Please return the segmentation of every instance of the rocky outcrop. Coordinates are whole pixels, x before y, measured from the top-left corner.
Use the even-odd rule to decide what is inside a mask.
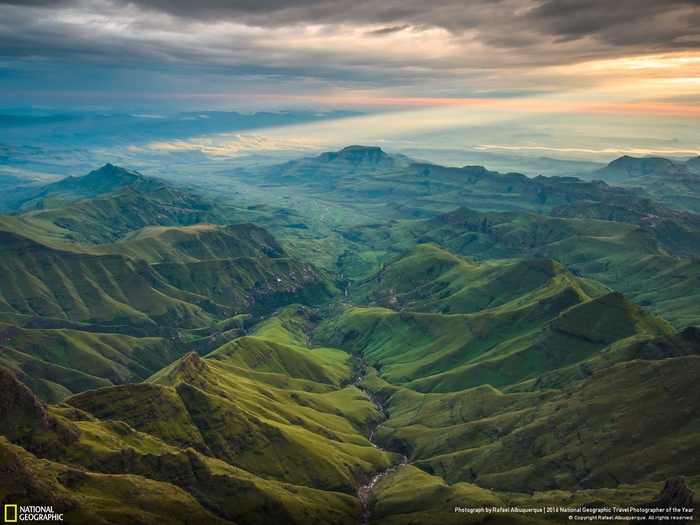
[[[0,367],[0,434],[4,435],[10,442],[21,446],[38,457],[53,457],[63,452],[67,446],[78,440],[81,432],[70,422],[60,420],[50,413],[46,404],[35,396],[24,384],[19,381],[12,371],[4,367]]]

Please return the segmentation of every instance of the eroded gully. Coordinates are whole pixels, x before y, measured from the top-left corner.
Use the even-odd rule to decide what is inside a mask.
[[[359,487],[358,492],[358,497],[362,505],[363,510],[361,520],[357,523],[360,525],[368,525],[371,517],[371,507],[370,494],[372,489],[382,478],[395,472],[407,463],[409,459],[403,455],[401,461],[389,468],[378,473],[367,482]],[[360,386],[363,380],[366,366],[363,360],[359,358],[360,367],[358,378],[353,384],[365,394],[377,407],[383,418],[383,420],[372,429],[368,438],[373,447],[379,450],[385,450],[374,443],[374,435],[376,430],[382,422],[387,419],[382,403],[378,401],[367,391]]]

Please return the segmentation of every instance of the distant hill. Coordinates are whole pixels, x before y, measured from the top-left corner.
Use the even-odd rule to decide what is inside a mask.
[[[375,219],[393,219],[429,217],[466,205],[479,209],[498,210],[523,210],[546,213],[557,206],[583,199],[603,200],[612,195],[629,194],[629,190],[613,187],[599,181],[585,181],[572,177],[542,177],[530,178],[518,173],[501,173],[490,171],[481,166],[466,166],[462,168],[452,168],[415,161],[402,155],[389,154],[377,147],[351,146],[340,151],[324,153],[318,157],[299,159],[282,164],[253,170],[240,168],[232,172],[232,176],[248,179],[262,180],[267,187],[288,188],[290,192],[302,192],[306,196],[344,204]]]
[[[653,233],[661,247],[670,254],[683,258],[694,257],[700,254],[700,215],[694,213],[673,211],[647,198],[640,197],[618,196],[603,202],[596,202],[584,200],[555,208],[550,215],[554,217],[562,217],[580,219],[594,219],[632,224],[638,225]]]
[[[408,167],[412,163],[411,159],[402,155],[388,155],[381,148],[355,145],[347,147],[337,152],[328,152],[312,158],[305,158],[293,160],[286,163],[261,169],[260,172],[267,182],[279,185],[294,183],[301,183],[322,182],[329,179],[334,180],[358,174],[374,173],[389,170],[391,171]]]
[[[96,196],[127,186],[146,192],[151,192],[165,183],[157,178],[143,176],[137,172],[108,164],[106,165],[81,177],[68,177],[59,181],[37,187],[20,188],[15,191],[7,191],[0,199],[0,210],[24,210],[32,208],[42,209],[63,201]]]
[[[639,158],[624,156],[611,162],[605,167],[582,176],[586,178],[598,179],[627,188],[631,192],[653,200],[672,210],[700,213],[700,161],[698,157],[689,160],[685,162],[679,162],[660,157],[649,157]]]
[[[605,167],[593,172],[592,176],[608,182],[624,182],[631,179],[651,174],[660,170],[665,170],[677,167],[672,161],[662,157],[654,157],[636,158],[625,155],[611,162]]]
[[[220,225],[254,221],[260,224],[276,227],[280,231],[290,232],[289,224],[303,225],[303,220],[288,210],[266,206],[248,208],[218,203],[200,194],[174,187],[159,179],[143,176],[130,171],[108,165],[84,177],[68,178],[54,184],[49,184],[39,191],[43,196],[29,209],[0,217],[0,229],[29,237],[41,242],[82,243],[100,244],[114,242],[140,229],[155,226],[184,226],[207,223]]]
[[[686,162],[685,165],[691,172],[698,174],[700,174],[700,156],[691,159]]]

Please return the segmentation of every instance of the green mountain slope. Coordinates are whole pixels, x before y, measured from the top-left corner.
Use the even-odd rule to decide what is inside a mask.
[[[449,482],[464,481],[505,492],[520,492],[600,488],[662,480],[678,472],[696,474],[700,468],[692,451],[698,444],[698,420],[688,416],[688,411],[697,401],[693,380],[700,358],[695,355],[657,361],[635,361],[618,364],[598,372],[566,389],[506,394],[487,386],[478,387],[453,394],[419,394],[392,387],[383,387],[392,394],[387,403],[393,417],[380,427],[379,438],[384,444],[398,446],[413,459],[418,467]],[[381,389],[383,383],[377,377],[373,386]]]
[[[87,323],[180,326],[185,328],[207,326],[217,317],[226,316],[228,310],[248,308],[254,303],[262,309],[274,309],[290,295],[298,300],[309,292],[319,298],[334,294],[334,286],[310,264],[287,258],[243,257],[188,263],[163,263],[151,266],[143,259],[135,260],[120,254],[96,255],[64,250],[54,248],[8,232],[0,232],[2,244],[0,303],[5,319],[33,316]],[[243,243],[219,246],[215,249],[236,253],[267,254],[277,257],[284,254],[280,245],[263,230],[251,226],[227,229],[249,238]],[[196,258],[195,254],[205,257],[212,253],[204,240],[195,238],[191,243],[175,244],[168,250],[172,256],[180,251],[180,258]],[[95,250],[144,254],[143,248],[126,243],[126,249]],[[160,256],[155,241],[146,252],[153,257]],[[212,236],[215,243],[223,238]]]
[[[668,323],[597,283],[576,277],[552,260],[476,263],[451,254],[433,244],[414,246],[386,265],[378,274],[357,284],[354,296],[386,304],[391,308],[342,306],[313,333],[316,339],[361,355],[371,367],[362,385],[383,401],[390,418],[379,426],[375,435],[381,446],[401,451],[418,470],[408,466],[383,479],[374,490],[377,516],[381,523],[450,523],[438,501],[447,506],[452,498],[464,498],[470,505],[592,505],[602,500],[607,505],[636,504],[654,484],[680,472],[695,477],[700,471],[693,451],[698,445],[698,419],[690,416],[698,391],[693,382],[700,364],[700,340],[694,327],[677,333]],[[467,313],[423,313],[443,310],[446,300]],[[512,523],[538,522],[514,516]]]
[[[370,365],[381,368],[383,378],[392,383],[425,392],[456,391],[486,383],[501,388],[586,359],[613,342],[642,333],[657,336],[675,332],[671,325],[616,293],[610,293],[598,284],[575,277],[552,260],[524,261],[508,265],[471,265],[434,246],[428,245],[409,250],[364,286],[375,284],[374,296],[382,296],[386,287],[393,286],[387,303],[395,308],[405,305],[400,312],[379,308],[343,308],[337,317],[324,323],[316,335],[329,344],[361,353]],[[417,268],[425,268],[425,261],[430,265],[422,275],[437,274],[423,287],[414,288]],[[436,268],[446,261],[453,266],[443,277]],[[407,282],[412,290],[407,294],[400,293]],[[442,313],[417,313],[412,310],[437,311]],[[452,313],[453,305],[455,310],[468,313]]]
[[[16,326],[4,330],[5,337],[0,352],[0,363],[12,369],[44,400],[56,402],[73,393],[109,385],[141,381],[190,350],[209,351],[237,335],[250,315],[261,316],[292,302],[323,304],[339,292],[329,277],[311,264],[290,257],[285,248],[266,230],[251,224],[220,226],[204,224],[177,228],[149,228],[136,232],[123,242],[94,245],[59,243],[41,243],[13,233],[0,231],[0,322]]]
[[[200,195],[112,166],[42,188],[25,189],[15,214],[0,217],[0,502],[55,506],[75,523],[386,523],[560,523],[568,513],[464,515],[453,508],[646,506],[671,476],[685,475],[692,491],[700,486],[698,391],[700,324],[700,219],[683,204],[668,204],[669,191],[693,179],[692,163],[623,159],[607,167],[625,173],[626,188],[568,177],[536,177],[493,172],[481,167],[445,168],[362,145],[274,166],[221,171],[219,196]],[[693,185],[687,185],[683,197],[694,198]]]
[[[51,402],[59,402],[72,393],[110,385],[143,381],[155,372],[178,358],[184,353],[186,345],[159,337],[139,338],[121,334],[94,333],[76,330],[58,329],[26,329],[0,323],[0,363],[9,368],[42,399]]]
[[[385,263],[383,270],[373,277],[353,284],[350,297],[360,304],[367,301],[370,306],[381,306],[397,310],[424,311],[447,313],[472,313],[497,307],[502,310],[512,310],[536,298],[541,300],[552,295],[554,288],[562,289],[568,286],[573,287],[582,296],[595,297],[611,291],[599,283],[575,277],[561,265],[550,259],[521,260],[516,262],[494,261],[484,264],[473,264],[432,243],[417,245],[407,250],[395,259]]]
[[[660,239],[671,242],[660,230],[610,221],[556,218],[518,212],[501,213],[482,212],[462,208],[427,221],[403,221],[393,224],[378,224],[350,229],[346,234],[353,242],[365,243],[368,248],[386,259],[390,254],[400,252],[414,244],[433,242],[454,252],[479,259],[538,258],[553,258],[575,274],[601,282],[613,289],[618,290],[680,327],[700,323],[698,276],[700,272],[697,258],[688,259],[671,256],[663,247]],[[687,229],[677,238],[679,245],[688,253],[697,254],[700,243],[695,229]],[[350,266],[356,263],[351,256],[346,263]]]
[[[139,431],[120,420],[99,420],[87,413],[66,405],[50,408],[33,398],[32,394],[8,372],[0,369],[3,399],[14,401],[11,406],[36,406],[37,414],[50,423],[34,430],[26,429],[24,436],[3,431],[0,446],[3,450],[1,468],[11,482],[7,496],[21,504],[54,504],[56,512],[62,512],[75,523],[156,523],[161,522],[254,523],[308,523],[308,519],[321,523],[353,523],[359,512],[359,504],[348,495],[265,480],[193,449],[181,450],[155,436],[168,427],[167,441],[177,442],[168,424],[155,425],[152,419],[159,416],[164,424],[179,413],[187,419],[175,391],[160,387],[164,394],[139,407],[140,414],[150,420],[150,429],[155,435]],[[25,445],[28,434],[34,443],[57,442],[60,447],[40,448],[43,461],[16,444]],[[126,395],[120,400],[127,419],[134,401],[152,398]],[[12,413],[3,412],[2,421],[17,422]],[[61,429],[71,429],[70,439],[62,438]],[[121,389],[140,389],[136,384]],[[177,519],[168,517],[173,512],[178,514]],[[130,417],[139,422],[137,413]],[[174,404],[175,411],[166,411]],[[118,410],[118,403],[110,407]]]
[[[3,199],[3,207],[10,210],[29,209],[33,207],[43,208],[47,206],[64,204],[68,201],[83,197],[93,197],[109,192],[118,188],[129,186],[142,191],[151,191],[164,184],[160,180],[150,177],[145,177],[137,172],[108,164],[81,177],[68,177],[59,181],[37,187],[24,187],[8,193]]]
[[[0,282],[1,306],[4,318],[9,320],[21,316],[33,316],[89,323],[149,325],[183,322],[187,326],[204,326],[212,321],[206,314],[202,315],[200,307],[181,300],[187,298],[195,302],[199,298],[180,293],[178,298],[170,297],[153,288],[148,265],[119,255],[94,256],[58,250],[7,232],[0,232],[2,256],[0,261],[3,278]]]

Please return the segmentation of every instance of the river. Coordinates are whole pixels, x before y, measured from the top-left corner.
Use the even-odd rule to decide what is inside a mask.
[[[382,478],[395,472],[407,463],[409,458],[402,456],[402,460],[398,463],[389,468],[378,473],[367,482],[359,487],[358,494],[363,509],[361,519],[357,525],[369,525],[371,514],[371,501],[370,494],[372,489]],[[365,370],[366,366],[363,360],[359,358],[360,367],[358,378],[353,384],[365,394],[377,407],[385,422],[387,418],[384,409],[383,404],[375,399],[371,394],[360,386],[363,380]],[[379,450],[385,450],[374,443],[374,435],[376,430],[383,421],[381,421],[372,429],[368,438],[373,447]]]

